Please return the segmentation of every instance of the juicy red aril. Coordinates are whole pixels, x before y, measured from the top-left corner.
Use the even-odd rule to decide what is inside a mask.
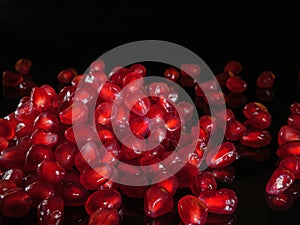
[[[209,152],[206,159],[207,165],[212,168],[216,168],[223,167],[230,165],[231,163],[235,161],[236,157],[236,148],[234,144],[230,142],[225,142],[223,143],[215,149]]]
[[[172,81],[176,82],[178,79],[180,75],[179,71],[172,67],[168,68],[167,68],[164,73],[164,77]]]
[[[216,131],[217,125],[217,121],[215,117],[208,115],[204,115],[200,117],[199,122],[200,126],[203,127],[208,134],[214,133],[215,129]]]
[[[46,159],[39,164],[37,170],[37,174],[40,179],[52,184],[55,184],[63,180],[65,176],[66,172],[64,168],[60,166],[57,162]]]
[[[31,92],[31,94],[30,99],[34,106],[41,109],[46,109],[51,106],[50,98],[46,91],[42,88],[36,87],[34,87]]]
[[[205,203],[202,201],[191,195],[186,195],[178,201],[178,212],[181,219],[184,225],[200,225],[205,224],[207,218],[208,210]]]
[[[239,121],[234,118],[232,119],[231,119],[227,122],[226,127],[225,136],[228,140],[232,141],[241,140],[244,134],[247,130],[245,126],[242,125]]]
[[[89,68],[91,71],[104,71],[105,67],[105,63],[103,60],[99,59],[95,60],[97,61],[92,62]]]
[[[27,152],[25,160],[25,167],[27,171],[36,171],[38,164],[42,162],[45,159],[53,159],[54,157],[53,153],[50,147],[41,145],[32,145],[28,151]]]
[[[24,79],[24,77],[19,73],[14,72],[10,71],[4,71],[3,74],[2,78],[2,82],[3,86],[10,87],[16,86],[21,83]]]
[[[129,125],[132,132],[136,137],[142,138],[147,136],[150,132],[150,119],[147,117],[135,117],[129,120]]]
[[[88,114],[88,109],[86,105],[84,103],[80,102],[74,102],[73,104],[59,113],[59,116],[61,123],[67,124],[69,125],[84,122],[87,120]]]
[[[47,131],[55,132],[58,131],[59,126],[59,122],[57,116],[53,114],[48,112],[43,112],[45,113],[42,113],[35,119],[34,124],[34,129],[42,128],[43,129]]]
[[[282,193],[286,191],[291,185],[294,182],[295,178],[294,174],[286,169],[278,168],[273,173],[266,186],[266,192],[269,194],[274,195]]]
[[[140,90],[142,88],[143,82],[143,76],[134,72],[131,72],[127,74],[126,75],[123,79],[123,89],[125,86],[126,90],[127,91],[132,92],[136,92]]]
[[[95,130],[92,126],[85,123],[81,123],[83,124],[76,124],[73,126],[66,129],[64,135],[66,139],[70,142],[74,144],[79,144],[86,143],[92,141],[93,141],[96,139],[96,135],[97,135]],[[74,129],[77,133],[75,138]]]
[[[24,172],[22,170],[15,168],[13,169],[12,169],[5,171],[1,176],[3,181],[4,180],[11,181],[15,183],[17,186],[21,186],[21,185],[23,182],[23,180],[25,176]]]
[[[266,198],[266,203],[268,206],[269,207],[276,212],[281,212],[286,211],[292,207],[294,203],[293,198],[289,195],[285,193],[280,193],[282,194],[274,195],[267,195]]]
[[[113,103],[109,102],[102,102],[102,103],[98,105],[95,111],[95,120],[96,124],[107,125],[111,123],[111,119],[112,121],[114,118],[114,116],[112,114],[112,109]]]
[[[215,179],[211,174],[204,172],[202,172],[194,177],[191,182],[191,186],[190,187],[192,192],[195,196],[199,196],[202,193],[206,195],[211,195],[215,194],[217,188],[217,184]]]
[[[111,83],[105,83],[102,87],[100,93],[99,92],[99,97],[105,101],[114,102],[119,95],[119,93],[121,89],[118,85]]]
[[[269,132],[264,130],[249,130],[251,131],[247,131],[243,136],[241,140],[241,144],[254,148],[266,146],[266,145],[270,144],[271,140],[271,136]]]
[[[98,136],[103,144],[104,144],[110,141],[115,138],[115,136],[112,130],[106,128],[102,126],[97,126],[97,130]]]
[[[62,198],[58,196],[51,196],[48,198],[43,200],[38,206],[37,211],[38,221],[39,225],[47,225],[51,224],[60,225],[63,223],[64,215],[64,202]]]
[[[70,183],[63,183],[58,189],[57,194],[63,198],[65,206],[80,206],[84,205],[89,195],[89,192],[78,183],[74,183],[68,182]]]
[[[293,114],[300,114],[300,103],[298,102],[293,103],[290,107],[290,113]]]
[[[88,168],[84,170],[80,176],[80,182],[82,186],[88,190],[95,190],[97,189],[109,179],[112,174],[112,170],[110,166],[108,165],[103,164],[94,169],[92,168]]]
[[[29,122],[25,123],[18,123],[16,127],[15,134],[18,139],[20,139],[26,136],[31,135],[32,135],[33,131],[34,131],[33,126],[33,124]]]
[[[3,119],[1,117],[0,122],[0,137],[3,137],[8,140],[12,139],[14,137],[15,133],[13,125],[9,120]]]
[[[103,209],[99,209],[94,212],[89,218],[89,222],[88,225],[119,225],[120,221],[119,215],[117,210],[116,209],[112,209],[107,208]]]
[[[226,65],[224,69],[224,72],[232,73],[234,75],[241,73],[243,69],[242,65],[240,64],[241,63],[235,60],[231,60],[233,61],[229,61]]]
[[[32,200],[29,195],[28,193],[21,189],[12,189],[4,194],[1,198],[0,209],[2,210],[0,210],[3,216],[12,217],[20,217],[24,216],[29,213],[32,204]]]
[[[141,156],[146,148],[145,142],[137,140],[136,140],[130,136],[126,136],[123,140],[122,138],[122,148],[121,155],[122,153],[122,158],[126,160],[130,160],[138,157]]]
[[[51,146],[55,145],[58,141],[58,135],[54,133],[50,132],[45,131],[47,130],[40,129],[38,129],[34,131],[31,136],[32,143],[36,145],[40,145]]]
[[[242,93],[246,91],[248,87],[248,84],[244,81],[238,76],[233,76],[229,78],[226,83],[227,88],[233,93]]]
[[[54,153],[56,161],[63,167],[66,169],[67,169],[71,168],[74,164],[74,159],[76,154],[76,150],[73,144],[66,142],[57,147]]]
[[[115,84],[120,87],[122,87],[123,83],[123,79],[128,72],[129,74],[130,70],[129,69],[120,67],[117,67],[112,70],[112,71],[109,75],[109,82]]]
[[[244,115],[248,118],[251,123],[255,128],[264,129],[268,128],[270,126],[271,122],[271,116],[270,114],[264,106],[258,103],[249,103],[244,107],[243,111]]]
[[[97,146],[92,142],[87,142],[76,155],[74,159],[74,162],[76,167],[79,172],[83,172],[89,165],[93,165],[98,162],[99,158],[99,152]]]
[[[281,157],[279,158],[284,158],[285,156],[290,155],[300,156],[300,141],[290,141],[285,143],[280,146],[279,147],[276,152],[277,156]]]
[[[72,80],[77,74],[77,71],[74,69],[73,68],[69,68],[69,69],[62,70],[57,76],[58,81],[63,84],[69,84]]]
[[[300,159],[298,157],[291,155],[292,156],[287,156],[283,159],[281,160],[279,164],[279,168],[282,168],[288,170],[294,174],[298,174],[300,171]]]
[[[296,114],[291,114],[293,115],[289,116],[287,122],[289,126],[295,129],[300,130],[300,115]]]
[[[162,181],[156,184],[156,186],[163,188],[168,191],[171,196],[173,196],[176,192],[179,186],[179,182],[177,178],[174,176],[173,176],[169,177],[169,178]]]
[[[46,198],[47,198],[55,193],[55,189],[53,185],[47,183],[42,181],[37,181],[25,187],[25,191],[29,194],[32,200],[32,203],[33,207],[37,207],[40,203],[40,202]]]
[[[281,145],[285,143],[290,141],[294,141],[296,140],[300,141],[300,131],[297,130],[289,126],[282,126],[280,130],[279,129],[278,138],[278,144]]]
[[[145,116],[148,112],[150,108],[150,101],[148,97],[146,97],[142,94],[141,94],[136,93],[125,96],[124,103],[131,112],[141,117]]]
[[[232,214],[236,209],[238,204],[238,200],[236,195],[234,191],[226,188],[218,189],[214,196],[205,196],[204,194],[200,194],[199,198],[203,200],[206,204],[209,212],[217,214]]]
[[[217,181],[225,183],[232,183],[234,181],[235,177],[235,172],[234,168],[230,165],[229,166],[220,168],[217,168],[211,169],[208,171]]]
[[[266,72],[261,73],[257,79],[256,83],[258,87],[263,88],[269,88],[273,87],[275,80],[275,76],[272,72],[268,71],[264,71]]]
[[[195,77],[199,75],[201,71],[200,67],[196,64],[182,64],[180,68],[181,69],[181,73],[184,77],[185,76]]]
[[[27,150],[19,146],[14,146],[3,150],[0,154],[0,167],[3,168],[8,169],[15,168],[24,169],[24,166],[25,158]]]
[[[85,204],[85,208],[86,212],[90,215],[94,213],[97,209],[102,208],[111,208],[118,209],[120,208],[122,203],[122,199],[120,194],[118,191],[114,190],[99,190],[90,195]]]
[[[13,189],[16,189],[17,187],[16,183],[10,180],[0,180],[0,195],[3,195],[4,193]],[[0,204],[1,206],[1,202]]]
[[[144,65],[140,64],[134,64],[130,66],[129,70],[134,72],[144,77],[146,74],[146,67]]]
[[[173,208],[174,204],[172,196],[163,188],[155,186],[153,186],[146,192],[144,200],[144,206],[145,214],[150,217],[152,218],[156,218],[170,212]]]

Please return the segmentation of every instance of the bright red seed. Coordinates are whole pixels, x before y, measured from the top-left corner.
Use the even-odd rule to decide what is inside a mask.
[[[95,120],[96,124],[107,125],[111,123],[111,119],[112,121],[114,119],[114,115],[112,113],[112,109],[113,103],[109,102],[102,102],[102,103],[98,105],[95,111]]]
[[[271,123],[271,116],[267,109],[262,104],[253,102],[255,103],[249,103],[244,107],[243,112],[244,114],[249,120],[253,126],[253,127],[261,129],[265,129],[269,127]]]
[[[264,71],[266,72],[261,73],[257,79],[257,81],[256,82],[258,87],[263,88],[269,88],[273,87],[275,80],[275,76],[272,72],[268,71]]]
[[[241,140],[241,144],[254,148],[266,146],[266,145],[270,144],[271,140],[271,133],[270,135],[269,131],[263,130],[250,130],[250,131],[245,132]]]
[[[177,178],[174,176],[173,176],[169,177],[169,178],[162,181],[156,184],[156,186],[163,188],[168,191],[171,196],[173,196],[176,192],[179,186],[179,182]],[[158,176],[161,177],[161,175]],[[155,179],[156,178],[152,179],[155,180]]]
[[[298,174],[300,171],[300,159],[298,157],[291,155],[290,156],[286,156],[285,158],[281,160],[278,167],[284,169],[288,170],[294,174]]]
[[[291,185],[294,182],[295,178],[294,174],[286,169],[278,168],[273,173],[266,186],[266,192],[269,194],[274,195],[282,193],[286,191]]]
[[[49,225],[51,224],[60,225],[63,223],[64,215],[64,202],[62,198],[58,196],[50,196],[50,197],[43,200],[38,206],[37,211],[38,221],[39,225]]]
[[[291,127],[300,131],[300,115],[296,114],[292,114],[292,115],[288,117],[287,124]]]
[[[209,152],[207,156],[206,161],[207,165],[212,168],[218,168],[227,166],[234,162],[236,158],[236,148],[234,144],[230,142],[223,142],[222,144],[215,149]]]
[[[284,158],[285,156],[290,155],[300,156],[300,141],[296,141],[298,140],[294,141],[290,141],[285,143],[278,147],[278,148],[276,152],[277,156],[281,157],[279,158]]]
[[[37,174],[40,179],[45,181],[51,184],[55,184],[63,180],[65,176],[66,172],[64,168],[58,164],[58,162],[45,159],[47,160],[43,160],[38,166],[37,170]]]
[[[282,126],[280,130],[279,129],[278,138],[278,144],[281,145],[285,143],[290,141],[294,141],[299,140],[300,142],[300,131],[297,130],[289,126]]]
[[[198,196],[203,193],[203,194],[208,195],[214,195],[216,191],[217,187],[217,184],[215,178],[210,174],[206,172],[202,172],[194,177],[192,180],[190,188],[191,188],[192,193],[196,196]]]
[[[63,70],[57,75],[57,77],[58,81],[63,84],[70,84],[73,78],[77,75],[77,71],[75,69],[71,68]]]
[[[269,207],[276,212],[281,212],[289,210],[292,206],[293,206],[294,202],[293,198],[288,194],[284,193],[280,193],[282,194],[272,195],[267,195],[266,198],[266,203],[268,207]]]
[[[23,82],[24,78],[22,75],[23,74],[13,72],[11,71],[4,71],[3,74],[2,78],[2,82],[3,86],[8,87],[12,87],[16,86],[21,83]]]
[[[131,72],[127,74],[126,75],[123,79],[123,88],[126,88],[126,91],[133,92],[138,92],[136,91],[142,90],[141,89],[143,85],[143,76],[140,74],[133,72]]]
[[[104,165],[99,165],[98,167],[94,169],[89,167],[83,171],[79,178],[81,185],[88,190],[95,190],[97,189],[109,179],[112,174],[112,170],[110,166],[108,165],[102,164]]]
[[[200,117],[199,122],[200,126],[204,128],[205,131],[209,134],[214,133],[217,128],[217,119],[215,117],[208,115],[204,115]]]
[[[144,65],[140,64],[134,64],[130,66],[129,70],[133,71],[134,72],[143,76],[143,77],[146,76],[146,67]]]
[[[63,167],[66,169],[70,169],[74,164],[74,159],[77,152],[75,146],[72,144],[68,142],[65,142],[57,147],[54,153],[56,161]]]
[[[29,194],[31,198],[33,203],[32,202],[33,207],[37,207],[41,202],[42,201],[50,196],[54,195],[55,191],[55,190],[54,186],[45,182],[41,181],[37,181],[35,182],[34,182],[25,187],[25,191]]]
[[[38,87],[34,87],[31,92],[30,99],[30,100],[33,104],[35,106],[40,109],[45,110],[51,106],[51,103],[50,98],[45,89]]]
[[[45,113],[42,113],[35,119],[34,124],[34,129],[42,128],[43,129],[47,131],[56,132],[58,131],[59,126],[59,122],[57,116],[52,113],[48,112],[43,112]]]
[[[45,130],[39,128],[34,131],[31,136],[31,140],[33,144],[37,145],[54,146],[58,141],[58,135],[56,133],[48,132]]]
[[[119,215],[117,210],[116,209],[112,209],[107,208],[103,209],[99,209],[94,212],[89,218],[89,222],[88,225],[119,225],[120,221]]]
[[[241,140],[244,134],[247,130],[245,126],[242,125],[239,121],[234,118],[227,122],[226,127],[225,136],[228,140],[233,141]]]
[[[86,105],[84,103],[80,102],[74,102],[73,104],[59,113],[59,117],[61,122],[62,123],[70,125],[78,123],[81,123],[86,121],[88,116],[88,109]]]
[[[241,93],[245,92],[248,88],[248,84],[238,76],[233,76],[229,78],[228,79],[226,83],[227,88],[233,93]]]
[[[102,87],[100,93],[99,92],[99,97],[105,101],[113,102],[119,97],[119,93],[121,89],[118,85],[111,83],[105,83]]]

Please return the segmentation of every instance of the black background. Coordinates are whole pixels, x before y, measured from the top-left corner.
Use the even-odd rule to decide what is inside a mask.
[[[40,5],[32,1],[10,0],[0,0],[0,71],[12,69],[16,60],[22,57],[27,57],[33,61],[32,74],[34,80],[39,84],[49,83],[57,87],[56,75],[59,71],[72,66],[81,73],[88,67],[89,63],[108,50],[119,45],[132,41],[148,39],[156,39],[174,42],[190,49],[200,56],[210,67],[214,73],[220,72],[227,61],[233,59],[239,60],[244,66],[243,78],[249,82],[250,88],[246,93],[249,99],[255,99],[255,81],[260,72],[267,70],[272,70],[276,74],[275,95],[273,101],[267,104],[274,118],[271,129],[274,141],[271,145],[272,156],[268,161],[261,163],[255,163],[244,160],[236,164],[237,177],[234,183],[230,187],[236,190],[240,202],[236,212],[237,218],[237,224],[255,224],[259,225],[274,224],[300,224],[300,203],[296,201],[294,207],[287,212],[278,214],[274,212],[266,206],[264,188],[275,164],[276,137],[278,130],[286,121],[290,104],[300,99],[297,84],[300,65],[300,37],[297,33],[299,26],[298,12],[291,6],[278,6],[249,5],[243,6],[236,2],[220,2],[216,1],[202,2],[197,5],[191,2],[172,3],[163,5],[152,2],[134,3],[127,1],[109,3],[93,2],[77,3],[73,1],[45,1]],[[13,220],[3,219],[2,224],[32,224],[35,219],[34,213],[23,220]],[[1,98],[1,117],[10,112],[16,105],[12,102],[5,101]],[[144,216],[141,212],[136,218],[125,218],[125,224],[143,224]],[[169,224],[178,224],[178,219],[169,220]],[[128,205],[134,205],[135,201],[126,200]],[[75,223],[73,219],[65,224]],[[84,209],[79,209],[77,215]]]

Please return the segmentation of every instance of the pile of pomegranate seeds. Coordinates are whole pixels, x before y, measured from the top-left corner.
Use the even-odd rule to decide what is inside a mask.
[[[202,82],[201,87],[196,85],[193,78],[201,75],[201,70],[197,64],[183,64],[179,70],[170,66],[164,71],[164,77],[185,87],[194,87],[196,96],[195,103],[204,112],[199,121],[199,134],[194,133],[197,127],[192,127],[191,131],[185,130],[185,125],[189,123],[195,110],[192,104],[179,100],[178,92],[164,83],[143,84],[143,79],[146,75],[146,67],[141,64],[135,64],[127,68],[115,68],[107,77],[104,71],[105,65],[103,61],[99,60],[93,63],[87,76],[80,75],[72,68],[61,71],[57,76],[62,88],[58,94],[49,84],[33,88],[29,96],[21,99],[16,111],[0,119],[0,168],[1,172],[0,189],[0,208],[3,215],[9,217],[21,217],[29,213],[32,208],[36,209],[39,224],[63,224],[65,206],[84,206],[86,212],[89,216],[89,224],[119,224],[122,218],[122,195],[132,198],[144,198],[144,211],[149,218],[156,218],[171,212],[176,208],[183,224],[221,223],[225,221],[231,221],[233,217],[224,217],[220,215],[233,215],[238,205],[237,195],[233,190],[223,187],[218,189],[217,182],[232,183],[235,177],[235,171],[232,165],[235,160],[248,154],[236,147],[238,144],[254,150],[268,145],[272,139],[268,129],[271,123],[271,115],[263,104],[256,102],[246,104],[247,100],[243,94],[249,85],[238,76],[242,71],[242,65],[236,61],[228,62],[222,73],[216,76],[220,85],[230,91],[226,96],[217,90],[217,84],[214,80]],[[291,106],[292,114],[285,129],[279,135],[280,151],[279,157],[284,158],[268,184],[267,191],[271,195],[272,203],[283,204],[290,201],[286,194],[298,174],[297,147],[298,135],[300,104]],[[111,178],[118,179],[124,183],[133,179],[142,181],[147,178],[143,169],[129,170],[122,174],[110,165],[117,164],[117,160],[132,165],[147,166],[152,165],[151,172],[160,176],[165,165],[160,163],[170,155],[176,147],[181,132],[185,141],[181,148],[190,148],[196,136],[197,144],[186,165],[172,176],[151,186],[129,186],[113,182]],[[30,61],[22,60],[17,62],[15,70],[19,73],[4,76],[3,83],[7,86],[21,84],[23,75],[28,74],[31,65]],[[218,105],[224,96],[228,106],[234,109],[243,105],[244,123],[236,119],[233,110],[220,111],[216,116],[210,114],[207,102],[208,97],[213,100],[211,104]],[[218,147],[219,152],[207,151],[207,145],[210,135],[219,131],[218,120],[226,120],[225,141]],[[124,127],[128,124],[133,134],[142,141],[151,135],[153,143],[161,143],[158,147],[146,152],[140,151],[146,147],[128,136]],[[273,86],[275,76],[270,72],[265,72],[258,78],[257,85],[262,88],[269,88]],[[89,117],[89,107],[98,90],[99,92],[94,119]],[[180,188],[190,188],[190,193],[176,202],[174,196]],[[105,155],[100,156],[98,152],[104,152],[93,142],[98,135],[106,151]],[[122,140],[117,139],[112,128],[112,123],[121,130]],[[83,77],[90,88],[77,87]],[[112,112],[112,102],[119,102],[117,113]],[[184,156],[179,154],[170,166],[176,168],[176,160],[180,161]],[[80,131],[79,138],[75,138],[74,130]],[[79,152],[77,142],[84,143]],[[209,167],[204,171],[200,170],[203,164]],[[143,97],[146,94],[157,97]],[[121,93],[126,85],[126,91]],[[126,113],[130,115],[127,121]],[[180,110],[176,111],[174,105]]]

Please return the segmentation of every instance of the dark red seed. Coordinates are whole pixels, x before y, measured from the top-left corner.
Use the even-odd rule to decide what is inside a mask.
[[[172,81],[176,82],[178,79],[180,75],[179,71],[172,67],[168,68],[167,68],[164,73],[164,77]]]
[[[230,60],[232,61],[229,61],[226,65],[224,69],[224,72],[230,72],[234,75],[241,73],[243,68],[240,62],[239,62],[235,60]]]
[[[244,134],[247,130],[245,126],[242,125],[239,121],[234,118],[227,122],[226,127],[225,136],[228,140],[233,141],[241,140]]]
[[[9,143],[7,139],[3,137],[0,137],[0,153],[3,149],[4,150],[8,147]]]
[[[59,162],[48,160],[50,159],[45,159],[47,160],[43,160],[38,166],[37,170],[37,174],[40,179],[45,181],[51,184],[55,184],[63,180],[65,176],[66,172],[64,168],[57,163]]]
[[[181,74],[184,76],[196,77],[200,75],[201,70],[199,66],[200,65],[194,64],[182,64],[180,68],[181,70]]]
[[[82,186],[88,190],[95,190],[97,189],[109,179],[112,174],[112,170],[110,166],[108,165],[102,164],[104,165],[100,165],[96,168],[88,168],[84,170],[79,179]]]
[[[129,70],[133,71],[134,72],[143,76],[143,78],[146,74],[146,67],[144,65],[140,64],[134,64],[130,66]]]
[[[0,118],[0,137],[4,137],[5,139],[9,140],[13,138],[15,134],[15,132],[13,124],[11,121],[6,119]]]
[[[273,173],[266,186],[266,191],[268,194],[275,195],[285,192],[291,185],[294,182],[295,178],[294,174],[286,169],[278,168]]]
[[[15,65],[15,70],[19,73],[25,75],[27,75],[32,65],[32,64],[31,60],[23,58],[22,58],[18,60]]]
[[[254,103],[249,103],[244,107],[243,112],[243,113],[247,119],[248,118],[251,123],[255,128],[264,129],[268,128],[270,126],[271,122],[271,116],[270,114],[264,105],[261,104],[256,102],[252,102]]]
[[[294,174],[298,174],[300,171],[300,159],[298,157],[291,155],[290,156],[286,156],[285,158],[281,160],[278,167],[284,169],[288,170]]]
[[[24,172],[22,170],[15,168],[13,169],[12,169],[5,171],[1,176],[3,181],[4,180],[11,181],[15,183],[17,186],[21,186],[21,185],[23,182],[23,180],[25,176]]]
[[[241,140],[241,144],[254,148],[266,146],[271,143],[271,136],[269,132],[270,131],[262,130],[251,130],[244,133],[244,134]]]
[[[229,77],[226,83],[227,88],[233,93],[242,93],[246,91],[248,87],[248,84],[238,76],[231,76],[233,77]]]
[[[37,210],[38,224],[41,225],[60,225],[63,223],[64,217],[64,202],[62,198],[58,196],[51,196],[48,198],[43,200],[38,206]]]
[[[0,166],[1,168],[10,169],[15,168],[24,169],[25,155],[26,157],[27,150],[19,146],[14,146],[3,150],[0,154]]]
[[[118,85],[111,83],[105,83],[102,87],[99,94],[99,97],[105,101],[113,102],[118,98],[119,98],[120,93],[121,89]]]
[[[208,212],[208,210],[205,203],[197,198],[191,195],[186,195],[178,201],[178,212],[181,219],[184,225],[201,225],[206,223],[207,216]]]
[[[66,169],[70,169],[74,164],[74,159],[77,152],[75,146],[72,144],[68,142],[65,142],[57,147],[54,153],[56,161],[63,167]]]
[[[266,88],[257,88],[256,91],[256,95],[259,100],[265,102],[269,102],[273,100],[274,95],[274,91],[271,87],[270,89]]]
[[[287,124],[291,127],[295,129],[300,130],[300,115],[296,114],[292,114],[292,115],[288,117]]]
[[[264,71],[266,72],[261,73],[257,79],[257,81],[256,82],[258,87],[263,88],[269,88],[273,87],[275,80],[275,76],[272,72],[268,71]]]
[[[232,183],[234,181],[235,177],[235,172],[234,168],[230,165],[229,166],[221,168],[219,168],[209,169],[208,172],[218,181],[224,183]]]
[[[10,180],[0,180],[0,195],[3,195],[4,193],[13,189],[16,189],[17,187],[16,183]],[[1,202],[0,204],[1,206]]]
[[[117,210],[116,209],[112,209],[106,208],[104,209],[99,209],[97,210],[90,216],[88,225],[119,225],[120,221],[119,215]]]
[[[147,117],[133,117],[133,118],[129,120],[129,125],[132,132],[136,137],[141,138],[146,137],[150,132],[150,119]]]
[[[35,119],[34,124],[34,129],[36,129],[40,128],[46,130],[46,131],[57,132],[59,127],[59,122],[57,116],[54,115],[54,114],[47,112],[43,112],[45,113],[42,113]]]
[[[217,187],[217,184],[215,178],[210,174],[206,172],[202,172],[194,177],[192,180],[191,185],[190,187],[192,192],[195,196],[199,196],[202,193],[206,195],[214,195],[216,191]]]
[[[25,166],[27,171],[36,171],[38,164],[42,162],[45,159],[53,159],[54,157],[52,150],[50,147],[41,145],[32,145],[32,146],[27,152],[25,160]]]
[[[60,186],[57,194],[63,198],[66,207],[67,206],[80,206],[84,205],[89,195],[89,192],[78,183],[72,183],[68,182],[70,183],[65,183]]]
[[[282,126],[280,130],[279,129],[278,138],[278,144],[281,145],[287,142],[292,141],[296,141],[296,140],[300,141],[300,131],[297,130],[289,126]]]
[[[293,103],[290,107],[290,113],[293,114],[300,114],[300,103],[298,102]]]
[[[10,71],[4,71],[3,74],[2,79],[2,83],[4,87],[13,87],[18,85],[23,82],[24,78],[22,75],[22,74]]]
[[[288,194],[284,193],[280,193],[282,194],[272,195],[266,195],[266,203],[268,207],[269,207],[276,212],[283,212],[288,210],[293,206],[294,202],[293,198]]]
[[[58,141],[58,135],[55,133],[49,132],[43,129],[39,128],[32,133],[31,138],[32,143],[36,145],[41,145],[50,146],[50,147],[55,145]]]
[[[63,70],[57,75],[57,77],[58,81],[63,84],[70,84],[73,78],[77,75],[77,71],[75,69],[71,68]]]
[[[176,177],[179,181],[179,188],[185,188],[190,187],[193,177],[199,174],[200,173],[198,168],[190,164],[187,164],[175,174]]]
[[[55,191],[55,190],[54,186],[45,182],[41,181],[37,181],[33,183],[32,183],[25,187],[25,191],[29,194],[31,198],[33,203],[32,202],[33,207],[37,207],[41,202],[42,201],[50,196],[54,195]]]

